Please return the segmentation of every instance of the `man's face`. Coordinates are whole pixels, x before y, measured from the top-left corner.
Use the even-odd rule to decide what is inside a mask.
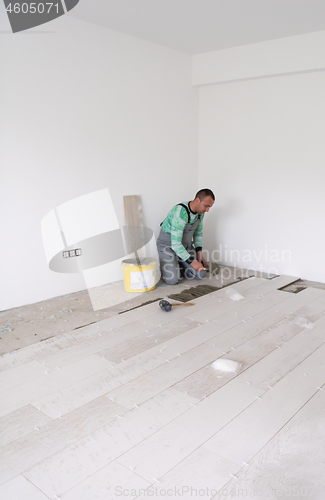
[[[197,208],[197,213],[200,215],[206,212],[209,212],[209,209],[213,206],[214,202],[214,200],[209,196],[208,196],[201,201],[198,199],[199,202]]]

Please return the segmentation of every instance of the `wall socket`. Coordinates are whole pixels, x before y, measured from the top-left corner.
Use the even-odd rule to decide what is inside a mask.
[[[63,251],[63,258],[67,258],[71,257],[80,256],[81,254],[81,249],[73,249],[71,250],[67,250]]]

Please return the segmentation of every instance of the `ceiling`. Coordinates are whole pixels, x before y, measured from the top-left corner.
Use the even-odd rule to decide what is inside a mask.
[[[325,30],[325,0],[80,0],[77,6],[69,12],[71,16],[124,33],[192,54],[206,52],[264,41],[318,31]]]

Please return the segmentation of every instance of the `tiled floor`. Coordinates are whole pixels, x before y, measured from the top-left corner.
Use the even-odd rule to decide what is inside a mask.
[[[0,439],[1,445],[0,500],[106,500],[122,498],[222,499],[239,498],[257,499],[280,498],[319,500],[324,499],[325,376],[325,290],[310,288],[295,294],[277,290],[297,278],[281,276],[271,279],[253,277],[236,283],[231,287],[243,296],[243,300],[233,301],[225,288],[195,300],[195,306],[173,308],[168,314],[154,303],[30,345],[0,357]],[[218,372],[210,365],[218,358],[235,361],[241,365],[237,372]]]

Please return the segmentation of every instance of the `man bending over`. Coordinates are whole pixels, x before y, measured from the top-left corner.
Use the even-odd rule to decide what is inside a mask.
[[[203,224],[204,214],[213,206],[215,199],[214,193],[209,189],[205,188],[197,192],[193,201],[181,203],[175,206],[170,210],[165,219],[161,224],[161,228],[157,243],[162,277],[167,284],[176,284],[183,277],[190,279],[201,279],[206,277],[206,273],[207,263],[203,257],[202,252],[202,246]]]

